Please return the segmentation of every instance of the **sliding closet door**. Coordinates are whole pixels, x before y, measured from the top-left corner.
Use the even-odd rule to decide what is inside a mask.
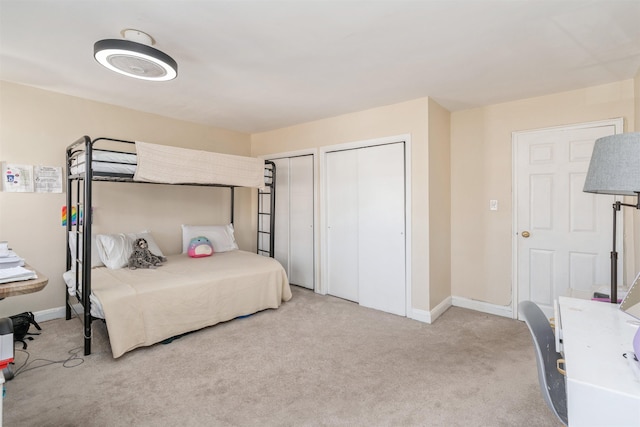
[[[361,267],[359,273],[359,303],[365,306],[404,316],[406,312],[405,279],[405,211],[404,170],[404,143],[395,143],[358,150],[358,181],[359,185],[358,204],[359,219],[358,228],[358,263]]]
[[[313,178],[313,155],[304,155],[306,156],[290,157],[289,162],[289,258],[289,279],[291,283],[314,290],[314,234],[313,221],[314,217]]]
[[[282,158],[273,160],[276,165],[276,176],[275,257],[284,267],[291,284],[314,289],[314,236],[313,159],[312,155]]]
[[[328,293],[338,297],[353,301],[358,302],[358,232],[358,199],[357,150],[327,152],[325,165],[327,170],[326,176],[327,226],[327,273]]]
[[[400,315],[406,315],[405,233],[404,142],[326,153],[325,162],[327,182],[326,190],[327,210],[327,281],[329,294],[358,302],[362,305]]]
[[[285,269],[289,278],[289,158],[272,159],[276,166],[276,195],[275,214],[274,255],[275,259],[279,261]]]

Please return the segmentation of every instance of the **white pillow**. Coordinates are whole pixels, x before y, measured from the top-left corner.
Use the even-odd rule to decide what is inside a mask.
[[[96,235],[92,235],[91,242],[92,245],[91,250],[91,268],[99,267],[104,265],[100,258],[97,247]],[[76,256],[76,233],[73,231],[69,231],[69,247],[72,259]],[[80,251],[78,256],[81,261],[83,256],[82,251],[82,241],[83,237],[80,233]],[[75,262],[72,261],[72,270],[75,266]]]
[[[150,251],[155,255],[164,256],[148,230],[136,233],[101,234],[97,235],[97,242],[98,252],[101,260],[105,266],[111,269],[116,269],[126,267],[130,256],[133,251],[133,244],[137,238],[143,238],[147,241]]]
[[[208,238],[212,244],[215,252],[219,253],[239,249],[234,236],[234,229],[232,224],[222,225],[208,225],[204,226],[190,225],[186,225],[182,224],[182,253],[186,253],[191,239],[201,236]]]

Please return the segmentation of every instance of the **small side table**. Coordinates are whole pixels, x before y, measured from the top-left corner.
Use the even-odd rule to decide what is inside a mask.
[[[34,279],[11,282],[0,284],[0,300],[1,300],[7,297],[15,296],[27,294],[42,290],[48,284],[48,277],[40,273],[25,263],[24,268],[34,271],[38,277]],[[5,376],[5,370],[0,370],[0,390],[4,390]],[[0,426],[2,426],[3,411],[2,396],[0,396]],[[9,380],[14,376],[9,369],[9,366],[5,368],[9,373]]]

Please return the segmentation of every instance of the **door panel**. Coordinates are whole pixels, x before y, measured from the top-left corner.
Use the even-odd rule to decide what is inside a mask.
[[[326,153],[325,161],[326,172],[327,228],[327,281],[329,294],[357,302],[364,306],[400,315],[406,315],[405,230],[405,184],[404,143],[394,143]]]
[[[313,156],[307,155],[305,156],[293,157],[289,159],[289,175],[290,179],[289,188],[289,240],[290,244],[289,251],[290,266],[289,271],[289,280],[293,284],[314,290],[314,236],[313,221],[314,215],[313,184]]]
[[[548,316],[553,316],[553,301],[561,295],[567,295],[574,291],[590,292],[594,287],[607,286],[609,279],[609,257],[611,237],[611,207],[613,196],[588,194],[582,191],[595,139],[616,133],[614,125],[586,126],[528,132],[519,134],[516,139],[517,207],[517,275],[518,301],[531,300],[538,304]],[[530,237],[523,237],[522,231],[529,231]]]
[[[274,256],[282,265],[289,276],[289,199],[289,158],[273,159],[272,161],[276,164],[276,185],[275,224]]]
[[[286,271],[290,283],[314,290],[314,208],[313,155],[298,156],[274,159],[277,170],[276,191],[275,258],[282,264]]]
[[[327,172],[326,176],[327,226],[327,273],[328,293],[338,297],[353,301],[358,302],[358,217],[357,150],[342,151],[326,153],[326,164]]]
[[[398,143],[365,148],[358,150],[358,166],[359,194],[358,199],[359,221],[359,234],[358,238],[360,271],[359,276],[359,301],[361,305],[404,316],[406,312],[405,283],[405,265],[404,208],[405,204],[404,183],[404,144]]]

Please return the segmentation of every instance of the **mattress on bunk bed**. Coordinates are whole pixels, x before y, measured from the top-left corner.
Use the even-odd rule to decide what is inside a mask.
[[[137,161],[136,154],[132,153],[117,152],[101,150],[94,150],[92,153],[92,171],[100,173],[134,175]],[[80,174],[85,172],[86,163],[84,154],[80,154],[77,158],[73,159],[70,172],[73,174]]]
[[[270,308],[278,308],[283,301],[288,301],[292,296],[286,273],[281,265],[274,259],[239,250],[235,250],[201,258],[191,258],[184,254],[167,256],[167,262],[156,269],[111,269],[100,267],[92,270],[92,291],[99,300],[103,308],[114,359],[135,348],[154,344],[171,337]]]
[[[216,184],[260,188],[265,187],[265,163],[263,159],[219,153],[146,143],[136,141],[137,167],[134,177],[135,181],[177,184]]]
[[[99,175],[121,175],[132,176],[134,181],[174,184],[213,184],[260,188],[265,188],[265,177],[264,173],[265,163],[263,159],[169,146],[139,142],[135,143],[136,153],[119,152],[106,150],[96,149],[92,151],[92,173]],[[86,168],[85,154],[81,154],[71,162],[70,174],[80,174],[85,172]]]

